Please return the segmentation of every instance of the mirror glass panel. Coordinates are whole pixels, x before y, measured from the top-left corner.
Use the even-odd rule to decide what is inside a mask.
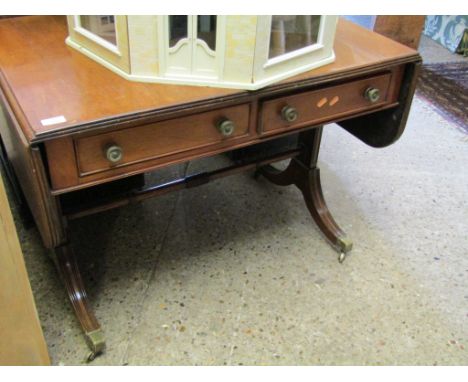
[[[274,15],[272,18],[270,37],[269,58],[273,58],[308,46],[316,44],[318,39],[321,17],[320,15]]]
[[[210,49],[214,51],[216,50],[216,35],[217,17],[214,15],[202,15],[197,17],[197,38],[198,38],[206,42]]]
[[[80,16],[80,21],[81,27],[114,45],[116,45],[116,38],[115,19],[113,15],[88,15],[86,16]]]
[[[173,15],[169,17],[169,47],[174,47],[182,38],[187,38],[188,34],[188,15]]]

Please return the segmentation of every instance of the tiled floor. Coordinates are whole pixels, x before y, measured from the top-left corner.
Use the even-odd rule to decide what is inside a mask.
[[[384,149],[371,149],[335,125],[326,126],[319,160],[325,197],[336,219],[356,244],[351,256],[342,264],[337,263],[337,256],[316,229],[297,189],[274,186],[247,173],[77,221],[71,226],[75,251],[80,255],[80,262],[93,306],[107,336],[108,350],[92,364],[100,365],[263,364],[464,364],[468,363],[468,186],[468,138],[416,98],[411,112],[406,132],[396,144]],[[87,348],[64,291],[35,229],[26,229],[18,222],[19,233],[41,321],[53,364],[83,364]],[[182,166],[164,172],[163,177],[172,177],[183,172]],[[197,164],[191,164],[188,171],[196,171]]]

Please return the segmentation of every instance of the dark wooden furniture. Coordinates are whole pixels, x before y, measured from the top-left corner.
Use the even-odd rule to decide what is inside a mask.
[[[339,253],[341,262],[353,244],[332,218],[323,198],[317,162],[323,123],[335,122],[368,145],[382,147],[393,143],[403,133],[414,90],[421,59],[416,51],[343,20],[339,22],[335,44],[336,62],[254,92],[227,89],[136,83],[125,80],[65,45],[66,25],[63,17],[35,17],[0,20],[0,133],[13,181],[18,180],[46,247],[51,249],[75,311],[92,349],[92,357],[103,350],[105,343],[101,328],[92,311],[75,259],[68,242],[66,221],[186,187],[191,187],[251,168],[278,185],[294,184],[301,190],[308,209],[322,232]],[[162,185],[149,186],[141,184],[141,174],[162,167],[224,152],[236,153],[236,163],[227,168],[197,175]],[[259,156],[266,144],[288,136],[298,137],[296,143],[286,150]],[[281,173],[269,164],[287,158],[292,158],[288,168]],[[63,123],[47,125],[43,121],[63,115]]]
[[[426,17],[423,15],[378,15],[376,18],[373,30],[378,33],[390,38],[414,49],[418,49],[419,44],[423,29]]]

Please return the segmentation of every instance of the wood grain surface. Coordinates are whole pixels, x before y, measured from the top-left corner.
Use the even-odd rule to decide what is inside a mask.
[[[22,253],[1,175],[0,176],[0,306],[0,365],[49,365],[50,361],[46,345],[38,317]]]
[[[21,124],[28,141],[37,141],[72,132],[79,128],[85,129],[92,125],[107,123],[111,124],[125,117],[137,114],[175,110],[181,107],[209,105],[210,99],[239,99],[252,93],[261,94],[266,91],[270,93],[275,89],[293,88],[298,81],[304,85],[313,82],[322,82],[327,79],[331,80],[344,71],[357,73],[393,63],[397,64],[417,56],[417,52],[394,41],[344,20],[339,21],[334,46],[336,61],[331,64],[299,75],[263,89],[253,92],[229,89],[161,84],[136,83],[126,80],[66,45],[67,30],[65,16],[32,16],[0,20],[0,84],[19,119],[25,122]],[[62,115],[66,122],[45,127],[40,121]]]

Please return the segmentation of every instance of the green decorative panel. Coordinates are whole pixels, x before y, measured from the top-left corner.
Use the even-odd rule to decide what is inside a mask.
[[[424,31],[424,34],[441,44],[452,52],[460,53],[466,55],[468,54],[468,16],[436,15],[426,16]]]

